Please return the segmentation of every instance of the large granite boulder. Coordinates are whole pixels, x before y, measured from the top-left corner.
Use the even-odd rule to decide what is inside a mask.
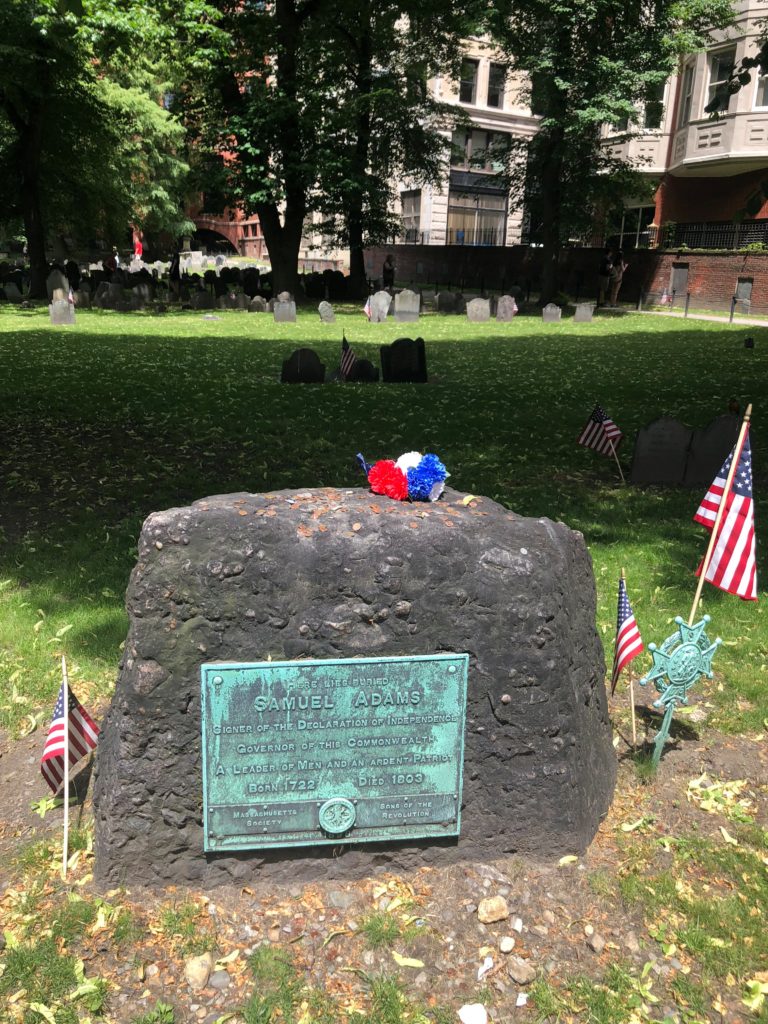
[[[595,590],[590,560],[582,535],[546,519],[524,519],[484,497],[464,505],[463,496],[449,489],[438,504],[402,504],[361,490],[321,490],[221,495],[151,515],[145,522],[127,595],[130,626],[116,691],[100,736],[95,787],[97,876],[113,883],[211,883],[260,877],[360,876],[382,865],[396,869],[521,852],[551,858],[585,849],[610,803],[616,772],[605,693],[603,653],[595,628]],[[200,695],[201,663],[435,654],[464,651],[470,654],[461,834],[459,838],[207,854],[203,853]]]

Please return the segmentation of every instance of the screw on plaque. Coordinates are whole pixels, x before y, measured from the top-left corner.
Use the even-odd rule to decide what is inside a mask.
[[[340,835],[350,830],[356,822],[356,810],[352,802],[344,798],[333,798],[325,802],[320,808],[318,818],[320,827],[327,833],[333,835]]]
[[[660,648],[650,643],[648,649],[653,658],[653,665],[650,671],[638,681],[641,686],[653,681],[659,696],[653,703],[653,707],[666,709],[661,727],[656,736],[652,761],[654,768],[658,767],[662,751],[670,731],[672,716],[677,705],[688,705],[687,693],[702,674],[712,679],[711,661],[722,641],[719,637],[711,644],[705,632],[711,616],[705,615],[700,622],[688,626],[680,616],[674,618],[679,630],[665,639]]]

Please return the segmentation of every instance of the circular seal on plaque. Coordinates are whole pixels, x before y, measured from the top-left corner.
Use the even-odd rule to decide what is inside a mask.
[[[352,802],[344,798],[334,798],[327,801],[319,808],[319,823],[322,829],[329,834],[338,835],[345,833],[354,825],[356,818],[356,810]]]

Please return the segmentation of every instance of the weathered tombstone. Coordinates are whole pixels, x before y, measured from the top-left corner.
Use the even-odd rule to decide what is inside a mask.
[[[456,297],[455,293],[449,292],[439,292],[436,297],[437,313],[451,314],[456,312]]]
[[[252,298],[248,307],[249,312],[267,312],[267,301],[261,296],[257,295]]]
[[[55,300],[67,300],[69,292],[69,283],[65,275],[59,270],[54,268],[49,274],[46,280],[46,286],[49,302]]]
[[[216,299],[206,290],[201,290],[192,293],[190,299],[190,304],[193,309],[198,310],[211,310],[217,308]],[[227,308],[225,305],[223,308]]]
[[[74,303],[75,307],[85,309],[90,308],[91,302],[90,292],[86,289],[81,287],[78,291],[73,292]]]
[[[325,368],[315,351],[309,348],[302,348],[294,351],[290,357],[282,363],[281,383],[323,383],[325,379]]]
[[[705,428],[693,430],[683,482],[686,486],[703,485],[710,485],[737,442],[741,420],[737,415],[725,414],[714,419]]]
[[[274,322],[296,322],[296,305],[294,301],[283,301],[278,299],[273,305]]]
[[[425,347],[423,338],[414,339],[402,338],[396,340],[390,345],[384,345],[380,347],[380,355],[382,367],[382,376],[385,383],[426,383],[428,379],[427,374]]]
[[[523,853],[553,858],[585,850],[610,804],[617,771],[604,683],[604,658],[595,626],[595,584],[584,538],[561,523],[522,517],[484,497],[470,502],[449,488],[414,530],[414,506],[346,488],[221,495],[151,515],[145,522],[126,600],[130,624],[115,694],[101,728],[94,789],[96,878],[103,884],[211,884],[369,875],[373,869],[394,871]],[[470,651],[467,698],[445,700],[422,684],[418,665],[396,672],[387,658],[460,658]],[[237,663],[253,662],[255,652],[271,654],[265,670],[289,673],[290,689],[237,684]],[[330,817],[324,800],[355,820],[344,773],[384,786],[361,798],[353,831]],[[434,758],[463,778],[463,788],[423,787]],[[223,774],[228,784],[227,816],[209,805],[201,815],[202,793]],[[462,821],[446,835],[400,831],[404,819],[457,825],[459,803]],[[324,845],[289,848],[293,814]],[[337,673],[356,687],[336,702],[333,661],[341,661]],[[304,674],[306,659],[326,659],[324,681]],[[244,837],[241,852],[227,848],[225,819]],[[217,668],[222,670],[222,701],[215,721],[202,716],[217,698]],[[354,844],[371,822],[380,824],[379,842]],[[459,736],[453,746],[435,749],[446,725]],[[328,792],[327,777],[341,786]]]
[[[641,429],[637,434],[630,476],[632,482],[638,484],[655,484],[678,485],[683,481],[693,431],[672,417],[661,417]]]
[[[455,312],[460,315],[466,313],[467,305],[465,296],[460,292],[455,292]]]
[[[366,359],[357,359],[346,377],[347,382],[360,383],[374,383],[379,381],[379,372],[378,368],[374,366],[372,362]]]
[[[518,312],[517,304],[514,297],[510,295],[503,295],[499,297],[497,304],[496,315],[497,321],[506,322],[511,321]]]
[[[249,304],[249,297],[243,292],[236,292],[234,308],[241,311],[247,311]]]
[[[378,291],[370,298],[371,314],[370,319],[372,323],[385,322],[389,312],[391,303],[391,297],[389,293],[385,291]]]
[[[49,310],[50,322],[55,325],[73,325],[75,322],[75,311],[74,304],[65,299],[54,299],[49,306]]]
[[[470,322],[486,322],[490,320],[490,301],[486,298],[476,297],[467,304],[466,313],[467,317]]]
[[[335,323],[335,315],[333,307],[330,302],[324,300],[319,303],[318,310],[322,323]]]
[[[436,298],[436,292],[431,289],[421,289],[421,308],[434,307]]]
[[[543,307],[542,313],[543,321],[546,322],[560,322],[562,311],[560,307],[553,303],[549,303]]]
[[[23,301],[23,296],[17,285],[13,282],[7,282],[4,287],[4,293],[9,302],[14,303],[19,303]]]
[[[574,321],[588,323],[592,322],[595,304],[591,302],[576,303],[574,317]]]
[[[131,307],[136,310],[143,310],[152,302],[152,292],[151,285],[147,282],[141,282],[132,288],[131,295]]]
[[[399,322],[413,322],[419,320],[420,302],[420,295],[408,289],[404,289],[395,295],[394,304],[394,319]]]
[[[293,297],[291,293],[287,291],[283,291],[277,294],[277,301],[287,303],[293,301]]]

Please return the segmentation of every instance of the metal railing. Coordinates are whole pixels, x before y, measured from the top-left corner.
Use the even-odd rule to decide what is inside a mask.
[[[669,224],[657,229],[661,248],[717,249],[730,250],[741,249],[746,247],[764,245],[768,250],[768,219],[738,223],[728,222],[709,222]]]

